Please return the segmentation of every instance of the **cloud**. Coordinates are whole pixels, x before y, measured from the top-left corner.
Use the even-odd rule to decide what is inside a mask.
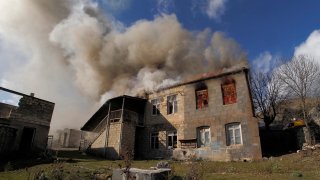
[[[56,104],[51,125],[51,129],[56,129],[68,127],[78,128],[92,115],[93,109],[97,106],[95,102],[83,96],[73,82],[74,78],[72,70],[68,68],[68,64],[60,48],[52,44],[49,40],[49,35],[55,25],[64,19],[68,17],[72,6],[74,5],[72,0],[59,0],[53,1],[31,0],[14,0],[10,1],[0,1],[0,40],[1,57],[7,57],[0,59],[1,63],[1,86],[27,94],[34,92],[36,97],[42,98],[53,102]],[[84,5],[79,3],[78,6]]]
[[[157,2],[157,10],[159,14],[165,13],[168,14],[173,11],[174,7],[174,1],[172,0],[156,0]]]
[[[309,36],[306,40],[306,41],[300,44],[299,46],[295,47],[295,50],[294,55],[297,56],[302,55],[306,55],[310,57],[315,59],[316,61],[320,63],[320,30],[314,30]]]
[[[132,0],[104,0],[106,1],[102,1],[104,5],[108,8],[109,11],[116,12],[120,12],[125,10],[130,7],[131,1]]]
[[[225,5],[227,2],[227,0],[208,0],[207,3],[206,13],[208,16],[208,17],[216,20],[220,20],[221,15],[224,13],[225,9]]]
[[[217,20],[215,21],[220,21],[221,16],[223,15],[225,11],[225,7],[228,0],[192,0],[191,3],[191,12],[195,15],[199,12],[207,16],[212,19]]]
[[[9,57],[20,62],[6,68],[0,78],[5,87],[28,94],[33,91],[36,96],[56,103],[55,110],[51,125],[52,129],[71,128],[78,128],[86,122],[103,100],[119,95],[125,94],[134,96],[155,90],[157,88],[172,84],[190,75],[218,69],[231,67],[246,61],[246,55],[235,41],[220,32],[212,32],[208,29],[196,32],[191,32],[184,28],[174,15],[160,15],[151,20],[140,20],[127,27],[116,25],[114,20],[102,13],[95,1],[85,0],[80,1],[66,0],[45,1],[41,0],[13,0],[9,1],[0,1],[0,31],[1,43],[6,51],[19,52],[23,56]],[[12,59],[8,59],[4,62],[9,64]]]
[[[254,71],[265,73],[271,72],[270,71],[274,68],[278,61],[280,56],[276,55],[272,55],[269,51],[267,51],[260,53],[252,62],[252,66]]]

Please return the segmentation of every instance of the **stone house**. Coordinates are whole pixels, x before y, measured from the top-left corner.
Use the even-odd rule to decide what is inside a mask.
[[[258,126],[258,122],[254,116],[248,78],[248,68],[244,67],[237,69],[225,69],[218,72],[203,74],[175,85],[161,89],[155,92],[148,94],[143,98],[124,96],[116,97],[108,100],[89,120],[82,128],[82,130],[99,132],[97,137],[87,150],[110,159],[117,159],[128,150],[133,150],[135,158],[145,159],[162,158],[172,158],[182,160],[194,156],[197,158],[218,161],[243,160],[246,159],[261,159],[261,152]]]
[[[13,152],[25,153],[42,151],[46,149],[50,124],[55,104],[51,102],[34,97],[34,94],[28,95],[18,92],[1,87],[0,86],[0,90],[20,96],[19,105],[17,106],[7,104],[3,103],[0,103],[0,154],[5,156]]]

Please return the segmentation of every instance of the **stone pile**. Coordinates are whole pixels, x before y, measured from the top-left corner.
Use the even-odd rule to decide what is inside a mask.
[[[304,143],[301,150],[298,150],[297,153],[299,153],[305,151],[311,151],[309,150],[313,151],[319,149],[320,149],[320,144],[310,145],[306,143]]]

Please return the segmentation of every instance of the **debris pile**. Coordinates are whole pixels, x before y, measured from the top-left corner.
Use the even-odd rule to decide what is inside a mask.
[[[301,150],[298,150],[297,153],[303,152],[306,151],[311,151],[309,150],[313,151],[317,149],[320,149],[320,144],[310,145],[306,143],[304,143]]]

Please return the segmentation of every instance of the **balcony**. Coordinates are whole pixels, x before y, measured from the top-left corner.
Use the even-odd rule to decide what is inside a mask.
[[[143,126],[144,124],[144,119],[143,115],[141,115],[133,111],[128,110],[124,109],[126,110],[123,110],[123,121],[132,123],[136,126]],[[116,123],[120,121],[121,117],[122,110],[120,108],[119,110],[115,110],[110,112],[110,116],[109,121],[111,123]],[[99,132],[103,130],[106,126],[108,118],[108,116],[106,116],[98,125],[94,130],[94,132]]]

